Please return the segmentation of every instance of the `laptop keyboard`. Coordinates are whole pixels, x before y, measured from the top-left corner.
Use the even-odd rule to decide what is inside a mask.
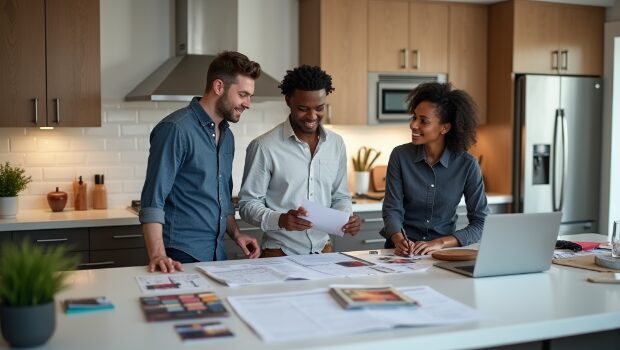
[[[465,271],[471,273],[473,273],[474,267],[476,266],[472,265],[467,265],[465,266],[455,266],[454,268]]]

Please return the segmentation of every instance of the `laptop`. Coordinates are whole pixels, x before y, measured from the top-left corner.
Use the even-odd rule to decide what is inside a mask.
[[[549,212],[547,213],[531,213],[497,214],[487,216],[480,241],[476,261],[451,261],[435,263],[435,266],[459,273],[471,277],[481,277],[532,273],[545,271],[550,267],[559,231],[562,212]]]

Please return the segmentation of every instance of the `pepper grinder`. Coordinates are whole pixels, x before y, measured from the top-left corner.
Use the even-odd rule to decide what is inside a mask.
[[[83,211],[88,209],[87,194],[87,184],[83,180],[82,176],[79,176],[79,181],[74,181],[74,206],[75,210]]]
[[[93,191],[93,209],[107,209],[107,191],[104,185],[104,174],[95,174],[95,185]]]

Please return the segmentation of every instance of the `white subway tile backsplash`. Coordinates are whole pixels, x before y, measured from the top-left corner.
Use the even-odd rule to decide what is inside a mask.
[[[137,139],[138,145],[138,149],[143,150],[149,150],[150,146],[150,140],[148,137],[144,137],[144,138],[141,137]]]
[[[84,134],[84,128],[72,128],[74,127],[67,128],[57,127],[53,129],[26,128],[25,130],[26,136],[31,137],[41,137],[45,138],[52,137],[67,137],[80,136]]]
[[[51,166],[55,165],[55,154],[49,153],[28,153],[25,155],[24,164],[26,166]]]
[[[71,138],[70,143],[69,149],[73,151],[105,151],[105,139],[100,137],[94,137],[86,138],[81,137],[77,138]]]
[[[49,209],[49,206],[47,202],[46,196],[38,195],[26,195],[20,194],[18,197],[18,214],[20,209]]]
[[[133,192],[134,193],[141,193],[144,183],[144,179],[139,179],[141,180],[129,180],[123,181],[123,192],[129,193]]]
[[[86,159],[88,164],[116,164],[120,162],[120,154],[115,151],[110,151],[108,152],[91,152],[87,153]]]
[[[113,167],[108,167],[106,175],[106,179],[109,180],[117,180],[130,179],[134,178],[134,167],[130,166],[117,166]]]
[[[30,176],[33,182],[37,182],[42,180],[43,178],[43,169],[45,168],[37,167],[23,167],[26,176]]]
[[[140,110],[138,113],[138,123],[143,124],[150,124],[154,125],[156,124],[168,114],[165,110],[157,109],[153,109],[151,110]]]
[[[56,154],[56,164],[64,166],[69,165],[80,165],[85,163],[86,159],[86,154],[81,152],[60,152]]]
[[[136,123],[137,121],[138,111],[135,109],[111,109],[105,111],[105,119],[106,123]]]
[[[9,137],[1,136],[0,137],[0,154],[9,152]]]
[[[136,125],[121,125],[121,135],[124,136],[144,136],[149,135],[151,129],[149,124],[138,124]]]
[[[147,163],[148,159],[148,151],[124,151],[126,152],[121,152],[121,162],[126,163]]]
[[[24,164],[24,154],[22,153],[0,153],[0,159],[2,163],[3,164],[7,162],[8,162],[13,166],[23,166]]]
[[[119,124],[105,124],[98,128],[86,128],[84,133],[88,136],[94,136],[113,137],[117,137],[121,136],[121,129]]]
[[[105,149],[109,151],[120,151],[127,150],[129,151],[137,149],[136,143],[137,143],[136,139],[132,137],[133,138],[107,138],[105,144]]]
[[[146,174],[147,164],[136,164],[134,167],[134,173],[136,177],[137,178],[141,178],[145,179],[146,178]]]
[[[106,188],[108,194],[115,193],[123,193],[123,185],[122,181],[108,181],[107,177],[105,178],[105,182],[104,184]]]
[[[57,152],[68,151],[69,147],[69,140],[65,137],[54,135],[54,137],[41,137],[37,138],[37,147],[39,152]]]
[[[10,140],[10,152],[37,152],[37,141],[36,137],[11,137]]]
[[[45,181],[62,180],[67,181],[71,181],[77,176],[75,167],[49,167],[43,169],[43,180]]]

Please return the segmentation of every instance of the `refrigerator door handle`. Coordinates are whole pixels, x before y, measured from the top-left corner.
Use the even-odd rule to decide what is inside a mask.
[[[562,122],[562,160],[563,158],[561,179],[562,181],[560,189],[560,197],[559,210],[562,211],[563,209],[564,197],[565,191],[564,189],[566,180],[566,176],[568,169],[568,162],[567,164],[568,153],[567,148],[569,147],[569,143],[567,129],[567,123],[564,109],[560,109],[560,113]]]
[[[567,169],[567,154],[566,150],[567,142],[567,126],[563,109],[556,109],[554,124],[553,139],[553,155],[551,183],[552,187],[552,205],[553,211],[561,211],[563,208],[565,176]],[[559,187],[559,201],[556,202],[558,185],[557,182],[557,171],[559,170],[557,166],[558,160],[558,134],[561,128],[561,141],[562,153],[561,157],[562,161],[561,183]]]

